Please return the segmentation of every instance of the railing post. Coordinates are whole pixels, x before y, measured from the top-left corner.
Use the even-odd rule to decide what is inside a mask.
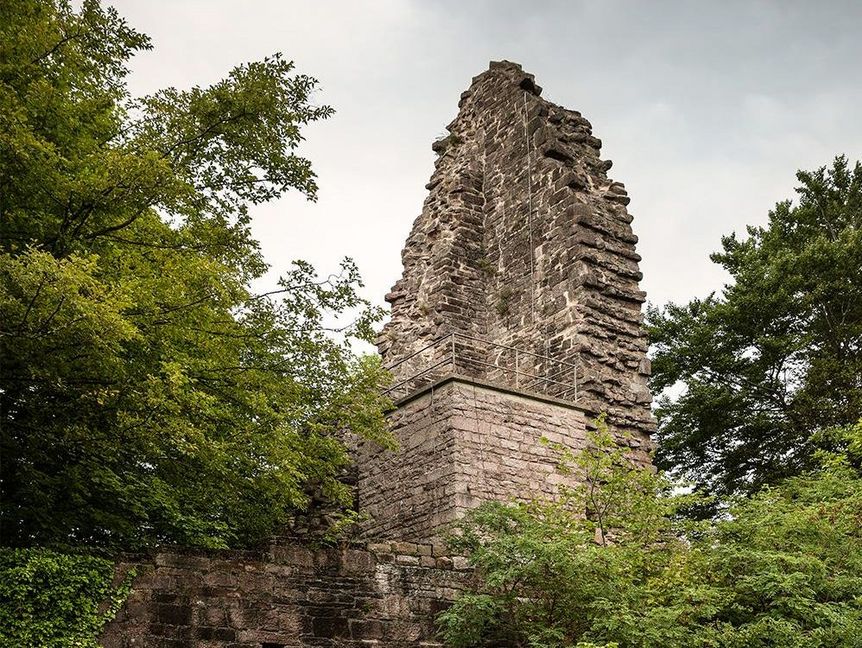
[[[517,348],[515,350],[515,385],[516,389],[519,389],[519,356]]]
[[[456,372],[456,361],[455,338],[455,332],[450,333],[451,341],[451,355],[452,373],[455,374]]]
[[[578,394],[577,390],[578,390],[577,384],[578,372],[578,363],[575,363],[573,370],[573,377],[574,397],[573,399],[576,403],[578,399]]]

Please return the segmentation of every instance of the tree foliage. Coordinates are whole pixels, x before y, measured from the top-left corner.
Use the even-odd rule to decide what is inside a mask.
[[[655,352],[652,383],[654,394],[673,388],[660,401],[658,463],[719,494],[756,489],[760,485],[810,468],[816,445],[815,431],[854,423],[862,414],[862,164],[850,165],[840,156],[829,169],[797,173],[799,203],[781,202],[770,213],[767,227],[749,227],[746,239],[732,235],[722,238],[722,251],[711,257],[730,274],[731,281],[721,294],[648,311],[648,327]]]
[[[563,492],[559,501],[483,505],[465,520],[454,540],[454,547],[466,552],[482,580],[478,588],[461,596],[439,619],[446,641],[456,648],[504,644],[530,647],[625,648],[847,648],[859,646],[862,626],[862,474],[854,466],[862,449],[862,424],[831,432],[853,450],[845,453],[818,453],[819,468],[763,489],[753,496],[735,498],[723,519],[693,523],[674,513],[692,504],[692,496],[678,494],[662,476],[632,466],[618,448],[600,435],[583,458],[576,459],[576,468],[586,482],[580,488]],[[606,512],[603,518],[595,514],[597,505]]]
[[[0,534],[5,545],[60,543],[134,547],[160,542],[216,547],[250,543],[274,531],[307,503],[307,490],[312,482],[336,499],[346,497],[338,476],[347,459],[339,434],[354,433],[386,440],[379,388],[384,374],[374,360],[358,360],[349,347],[351,338],[367,338],[377,314],[356,292],[361,283],[354,264],[346,259],[339,273],[321,279],[307,263],[298,262],[271,293],[255,295],[249,286],[268,269],[250,232],[248,207],[296,189],[313,200],[317,189],[310,163],[296,152],[304,125],[330,116],[331,108],[311,103],[316,83],[279,55],[237,67],[213,86],[166,90],[132,99],[125,84],[129,58],[150,46],[147,37],[130,28],[114,10],[89,0],[76,12],[67,1],[21,0],[0,5],[0,456]],[[344,312],[357,316],[334,336],[327,330]]]

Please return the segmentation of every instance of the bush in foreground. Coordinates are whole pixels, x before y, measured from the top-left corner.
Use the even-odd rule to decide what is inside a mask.
[[[467,554],[481,576],[482,587],[464,595],[439,619],[448,644],[460,648],[506,643],[512,646],[602,648],[858,648],[862,634],[862,477],[857,467],[862,444],[862,423],[832,432],[833,440],[844,452],[819,453],[820,468],[732,502],[718,520],[691,523],[677,513],[694,502],[661,476],[632,465],[603,429],[592,438],[592,447],[577,457],[564,456],[563,461],[584,478],[583,486],[563,492],[558,502],[490,503],[478,508],[461,526],[452,543]]]

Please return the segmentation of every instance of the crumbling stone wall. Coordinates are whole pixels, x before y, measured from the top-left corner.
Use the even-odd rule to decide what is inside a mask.
[[[263,551],[160,552],[151,557],[131,557],[117,568],[120,577],[134,567],[138,573],[130,599],[115,620],[109,624],[100,640],[104,648],[297,648],[301,647],[386,648],[439,644],[433,620],[474,578],[463,558],[447,556],[443,546],[400,542],[334,549],[316,549],[296,544],[273,546]]]
[[[390,417],[393,432],[401,446],[397,453],[382,453],[369,443],[359,447],[358,462],[363,466],[358,483],[359,509],[370,517],[365,528],[370,537],[412,540],[440,539],[452,522],[483,501],[505,501],[539,496],[554,497],[564,477],[556,470],[556,454],[540,440],[563,444],[576,451],[585,445],[587,419],[584,412],[568,403],[519,394],[493,385],[456,379],[447,379],[400,404]],[[647,463],[650,459],[641,451],[638,459]]]
[[[438,157],[421,215],[417,218],[403,252],[404,274],[387,296],[393,315],[377,342],[386,363],[399,361],[438,337],[456,331],[578,364],[579,405],[594,412],[606,411],[614,429],[630,433],[646,448],[653,428],[647,379],[649,368],[641,312],[645,296],[637,285],[641,277],[625,187],[606,176],[612,164],[600,158],[601,141],[593,136],[590,123],[579,113],[540,99],[541,88],[516,64],[500,61],[475,78],[469,90],[462,94],[457,117],[447,128],[451,135],[433,144]],[[429,359],[419,358],[396,367],[396,379],[406,377]],[[554,368],[533,357],[533,372],[555,378]],[[488,377],[480,366],[468,373],[479,378]]]

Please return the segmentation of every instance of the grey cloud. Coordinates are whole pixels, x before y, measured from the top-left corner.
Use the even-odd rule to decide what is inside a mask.
[[[214,81],[234,64],[280,50],[321,81],[320,101],[335,105],[337,117],[308,129],[305,151],[316,165],[322,189],[319,202],[311,205],[294,196],[256,210],[255,228],[275,274],[295,258],[306,258],[322,269],[333,268],[341,255],[355,256],[366,278],[368,296],[379,302],[400,273],[400,248],[421,205],[433,162],[430,144],[455,114],[458,95],[491,59],[507,58],[522,63],[545,89],[545,96],[588,116],[614,164],[613,175],[628,186],[643,258],[644,286],[653,302],[679,301],[720,288],[724,278],[706,256],[718,246],[720,235],[764,220],[774,202],[793,196],[795,170],[825,165],[838,152],[862,159],[862,122],[857,118],[862,95],[858,69],[862,56],[862,4],[855,2],[563,2],[384,0],[373,2],[328,1],[123,0],[115,4],[131,23],[152,36],[157,49],[135,61],[132,83],[136,92]]]

